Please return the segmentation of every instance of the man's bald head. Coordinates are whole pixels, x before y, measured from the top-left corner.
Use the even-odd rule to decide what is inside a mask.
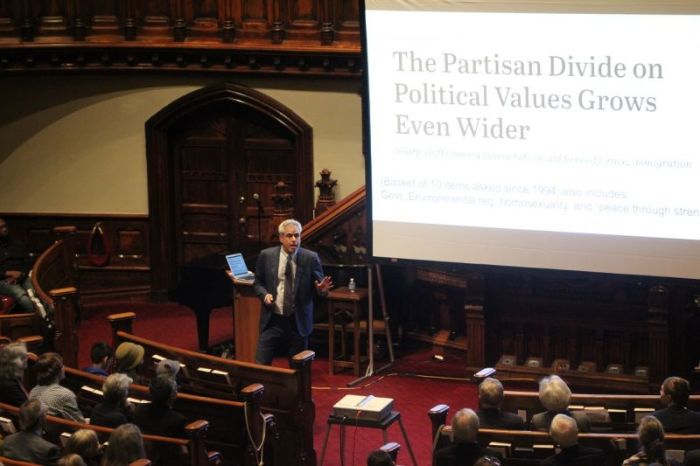
[[[573,418],[563,414],[559,414],[554,417],[550,426],[550,435],[555,443],[559,444],[563,448],[567,448],[577,444],[578,428],[576,422]]]

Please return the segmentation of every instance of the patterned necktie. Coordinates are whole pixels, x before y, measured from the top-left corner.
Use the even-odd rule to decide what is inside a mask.
[[[292,257],[291,255],[288,255],[284,274],[285,280],[284,285],[283,308],[283,315],[288,315],[292,314],[293,310],[294,293],[293,288],[293,280]]]

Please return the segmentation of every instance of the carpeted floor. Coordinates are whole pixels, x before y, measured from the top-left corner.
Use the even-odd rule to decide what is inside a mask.
[[[381,373],[352,388],[346,385],[356,378],[348,373],[329,375],[327,358],[319,357],[314,361],[312,373],[314,401],[316,405],[316,419],[314,427],[314,443],[319,463],[327,426],[326,421],[335,403],[346,394],[370,395],[394,398],[394,409],[399,411],[419,466],[430,466],[431,428],[427,413],[429,408],[440,403],[448,404],[453,412],[462,407],[477,408],[476,386],[463,380],[465,373],[459,356],[447,354],[442,361],[434,359],[431,348],[417,347],[397,354],[396,362]],[[189,349],[196,349],[196,326],[193,312],[186,307],[175,304],[123,304],[115,303],[91,310],[80,326],[79,335],[81,368],[89,364],[89,350],[94,341],[111,341],[111,330],[105,316],[112,313],[134,311],[137,315],[133,330],[137,335]],[[381,429],[347,428],[345,465],[364,465],[369,452],[383,444]],[[214,310],[211,317],[210,346],[230,341],[233,333],[230,308]],[[339,448],[339,426],[332,426],[324,465],[335,466],[340,465]],[[399,459],[401,464],[410,465],[411,460],[405,440],[397,422],[388,429],[388,439],[402,445]],[[325,348],[317,348],[317,354],[326,354]],[[276,360],[274,365],[285,365],[285,360]],[[378,361],[376,367],[384,366],[384,361]]]

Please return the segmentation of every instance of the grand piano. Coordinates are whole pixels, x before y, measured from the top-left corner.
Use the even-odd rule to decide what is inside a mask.
[[[212,310],[221,307],[232,307],[233,285],[226,273],[227,265],[224,253],[217,253],[196,259],[180,267],[180,282],[171,295],[171,300],[189,307],[195,312],[197,325],[198,345],[200,350],[206,352],[209,347],[209,331],[210,315]]]

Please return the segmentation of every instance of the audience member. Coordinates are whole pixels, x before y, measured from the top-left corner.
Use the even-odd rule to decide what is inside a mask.
[[[557,414],[553,419],[551,423],[549,432],[553,441],[561,447],[561,452],[550,457],[544,460],[543,466],[557,466],[561,465],[582,466],[597,465],[604,464],[605,457],[601,449],[585,447],[578,444],[578,429],[576,421],[572,418],[563,414]]]
[[[180,364],[178,361],[167,359],[163,359],[157,364],[155,372],[157,377],[161,375],[169,377],[177,382],[177,377],[180,370]]]
[[[87,466],[97,466],[100,464],[101,452],[101,447],[96,432],[90,429],[81,429],[74,432],[68,440],[64,449],[64,454],[77,454]]]
[[[133,419],[135,424],[139,426],[144,433],[151,434],[182,438],[186,437],[185,427],[187,423],[187,419],[181,414],[173,410],[172,406],[177,396],[177,385],[170,377],[164,376],[156,376],[151,382],[149,386],[149,391],[151,399],[151,403],[147,404],[143,404],[136,408]]]
[[[17,342],[8,344],[0,349],[0,402],[10,404],[18,407],[28,399],[28,394],[26,389],[22,383],[22,378],[27,365],[27,349],[24,343]]]
[[[128,423],[117,428],[113,431],[108,440],[108,445],[102,457],[102,466],[129,466],[129,464],[137,460],[146,458],[143,438],[140,429],[134,424]]]
[[[435,462],[436,466],[472,466],[475,461],[482,456],[489,454],[489,451],[481,447],[477,442],[477,437],[479,426],[479,418],[473,410],[465,408],[456,412],[451,422],[452,428],[452,444],[440,449],[436,453],[436,457]]]
[[[671,433],[688,434],[696,434],[700,433],[700,413],[687,409],[688,400],[691,392],[689,382],[683,378],[677,377],[668,377],[663,382],[660,389],[660,397],[662,402],[666,407],[651,414],[662,423],[665,432]]]
[[[64,370],[63,361],[60,355],[56,353],[48,352],[41,355],[37,361],[34,368],[37,384],[31,391],[29,395],[29,399],[39,399],[46,406],[49,415],[55,416],[80,422],[85,422],[83,415],[78,407],[76,396],[70,389],[64,387],[59,384],[65,377]]]
[[[59,447],[43,439],[42,436],[47,412],[46,408],[40,400],[28,400],[21,405],[19,413],[19,423],[20,431],[5,437],[2,447],[2,454],[8,458],[46,465],[55,465],[60,457]]]
[[[92,374],[105,376],[109,376],[109,370],[112,362],[113,354],[112,348],[104,342],[95,342],[91,348],[91,357],[92,365],[85,368],[83,370]]]
[[[131,380],[127,375],[120,373],[116,373],[108,376],[102,385],[103,401],[95,406],[92,410],[90,417],[91,424],[114,428],[126,423],[131,422],[132,405],[127,401]]]
[[[123,373],[130,377],[134,383],[142,385],[147,385],[148,381],[141,373],[141,367],[143,364],[144,350],[143,346],[129,342],[122,342],[117,348],[115,352],[116,366],[116,372]]]
[[[535,414],[532,419],[532,426],[533,430],[548,431],[552,420],[558,414],[564,414],[572,418],[576,421],[579,432],[586,433],[591,431],[590,421],[584,412],[575,412],[569,411],[568,407],[571,395],[571,391],[566,383],[559,376],[553,375],[541,380],[539,386],[539,399],[546,411],[541,413]]]
[[[623,462],[623,466],[639,465],[644,466],[655,464],[664,466],[677,465],[679,464],[672,460],[666,459],[664,440],[665,435],[663,427],[661,423],[656,417],[650,415],[642,418],[638,428],[638,439],[641,446],[640,451]]]
[[[87,466],[83,459],[80,455],[74,453],[70,453],[65,455],[58,461],[57,466]]]
[[[15,299],[16,304],[14,309],[20,312],[34,312],[34,306],[31,298],[28,294],[28,290],[32,289],[31,279],[28,276],[31,266],[31,262],[27,249],[23,243],[10,237],[8,227],[6,221],[0,217],[0,294],[11,296]]]
[[[378,449],[371,452],[370,453],[367,458],[367,466],[394,466],[394,461],[389,453],[380,449]]]
[[[487,428],[517,430],[522,430],[525,428],[523,419],[515,414],[502,411],[501,407],[504,397],[504,390],[500,381],[494,378],[488,377],[479,386],[479,411],[477,414],[482,428]]]

